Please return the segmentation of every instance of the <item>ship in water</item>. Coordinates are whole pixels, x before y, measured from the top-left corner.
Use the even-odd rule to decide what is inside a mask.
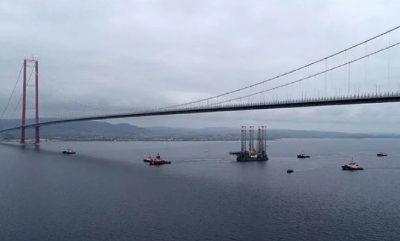
[[[346,170],[353,171],[358,170],[362,170],[364,169],[355,162],[352,162],[348,164],[342,166],[342,170]]]
[[[383,152],[380,152],[378,153],[377,154],[378,157],[384,157],[389,155]]]
[[[77,153],[70,148],[69,148],[67,149],[63,151],[62,150],[62,154],[67,154],[68,155],[75,154]]]
[[[297,155],[297,158],[301,159],[310,158],[310,156],[305,154],[304,151],[302,153]]]
[[[256,141],[257,146],[255,146],[255,131],[253,126],[249,127],[248,136],[247,134],[247,130],[246,126],[242,126],[241,135],[241,152],[230,152],[231,155],[236,155],[238,162],[261,161],[267,161],[268,159],[266,148],[266,126],[259,126],[257,134],[257,143]]]
[[[352,159],[352,160],[353,161],[348,164],[341,166],[342,168],[342,170],[356,171],[357,170],[365,170],[360,166]]]
[[[153,165],[157,166],[167,164],[171,164],[171,161],[165,160],[161,158],[159,152],[156,157],[154,159],[150,156],[149,156],[145,158],[144,157],[144,162],[146,162],[150,164],[148,165]]]

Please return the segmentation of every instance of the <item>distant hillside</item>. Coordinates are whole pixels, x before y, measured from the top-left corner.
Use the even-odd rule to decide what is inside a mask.
[[[95,121],[87,121],[85,122],[78,122],[55,125],[41,128],[41,138],[45,139],[62,140],[154,140],[178,140],[182,141],[191,140],[240,140],[240,128],[219,128],[215,127],[211,128],[181,128],[159,127],[148,127],[144,128],[128,124],[111,124],[107,122]],[[378,134],[356,133],[331,132],[321,131],[272,129],[267,131],[268,135],[268,139],[291,138],[389,138],[399,138],[400,134]],[[0,129],[10,128],[20,124],[18,120],[0,120]],[[19,138],[19,131],[0,134],[0,138],[9,140]],[[27,135],[29,137],[33,137],[33,130],[29,129]]]
[[[125,140],[137,140],[147,138],[149,131],[143,128],[142,128],[128,124],[111,124],[107,122],[93,121],[86,121],[84,122],[75,122],[48,126],[41,128],[41,138],[48,139],[73,140],[112,140],[116,139]],[[0,120],[0,129],[3,129],[13,127],[20,125],[19,121],[13,120],[8,120],[4,121]],[[6,138],[11,139],[16,138],[20,132],[14,132],[7,133]],[[33,130],[29,129],[27,136],[33,135]]]

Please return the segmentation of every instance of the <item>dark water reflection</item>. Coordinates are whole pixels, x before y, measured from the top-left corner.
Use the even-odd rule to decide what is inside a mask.
[[[297,240],[400,240],[400,159],[399,140],[381,139],[367,140],[282,140],[269,142],[270,161],[263,163],[237,163],[227,153],[240,147],[238,142],[97,142],[43,143],[41,150],[23,149],[7,146],[0,146],[0,240],[108,240]],[[157,167],[146,166],[142,161],[143,157],[158,152],[165,158],[173,161],[172,165]],[[366,169],[361,172],[342,172],[339,167],[353,158]],[[79,153],[75,156],[61,155],[59,151],[70,146]],[[303,150],[311,155],[311,159],[299,160],[294,157]],[[378,151],[388,152],[390,156],[383,158],[375,157]],[[285,174],[288,168],[295,169],[294,174]]]

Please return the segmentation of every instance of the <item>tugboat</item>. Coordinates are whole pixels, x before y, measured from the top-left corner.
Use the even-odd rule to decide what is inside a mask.
[[[365,170],[355,162],[353,161],[348,164],[342,166],[342,170],[356,171],[357,170]]]
[[[309,155],[305,155],[305,154],[303,151],[302,153],[297,155],[297,158],[302,159],[306,158],[310,158],[310,156]]]
[[[155,159],[153,159],[148,162],[150,166],[151,165],[155,165],[157,166],[167,164],[171,164],[171,161],[166,160],[162,159],[161,158],[159,154],[160,153],[158,153]]]
[[[377,154],[378,157],[384,157],[389,155],[387,154],[382,152],[380,152],[378,153]]]
[[[66,150],[62,151],[62,154],[76,154],[76,152],[69,148]]]
[[[294,170],[292,169],[288,169],[287,172],[289,174],[294,172]]]

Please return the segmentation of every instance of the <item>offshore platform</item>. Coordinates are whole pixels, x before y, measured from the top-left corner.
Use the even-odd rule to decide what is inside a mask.
[[[255,146],[255,131],[254,126],[249,126],[248,131],[248,136],[247,134],[247,130],[246,126],[242,126],[241,133],[241,152],[230,152],[231,155],[237,155],[237,162],[260,161],[267,161],[268,157],[266,151],[266,126],[259,126],[257,134],[257,146]],[[248,143],[248,150],[247,147],[247,141]]]

